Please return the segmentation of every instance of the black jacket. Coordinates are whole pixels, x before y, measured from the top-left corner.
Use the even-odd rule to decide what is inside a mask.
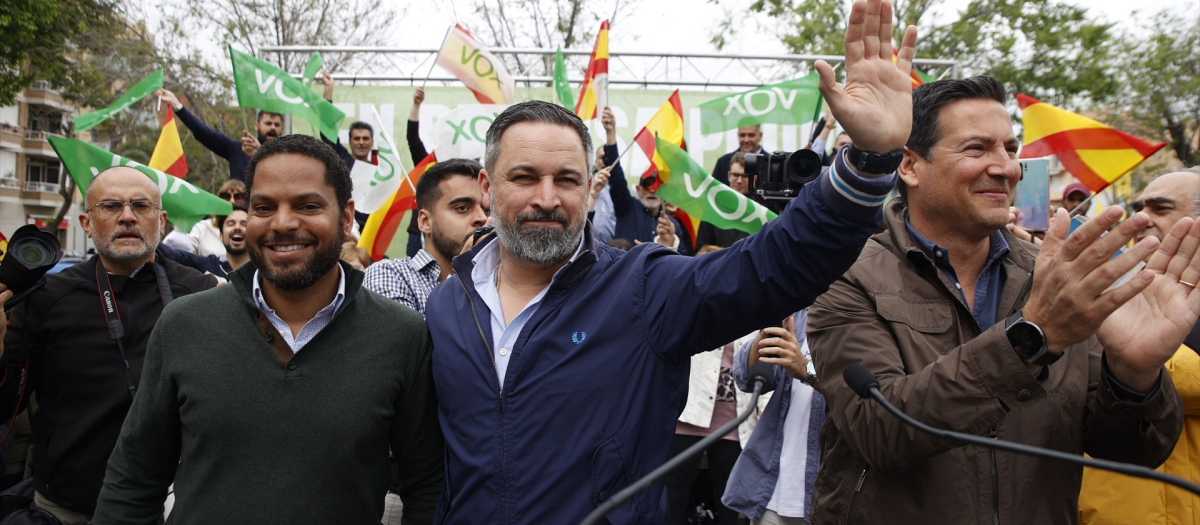
[[[193,134],[198,141],[215,154],[228,161],[229,169],[229,179],[244,180],[246,171],[250,158],[242,149],[241,140],[229,137],[213,129],[200,120],[186,108],[182,108],[174,113],[179,119]]]
[[[31,416],[34,447],[34,487],[58,505],[86,514],[93,513],[109,459],[132,401],[116,342],[110,338],[95,277],[97,256],[92,258],[47,278],[47,284],[13,311],[4,343],[5,380],[0,389],[0,413],[6,423],[15,411],[23,410],[31,394],[37,394],[38,411]],[[133,277],[109,276],[125,332],[125,351],[135,386],[140,382],[144,355],[150,334],[163,309],[154,269],[149,265],[142,267]],[[216,286],[215,278],[166,259],[160,252],[158,259],[165,269],[175,299]],[[28,379],[24,394],[18,401],[24,356],[28,357]]]

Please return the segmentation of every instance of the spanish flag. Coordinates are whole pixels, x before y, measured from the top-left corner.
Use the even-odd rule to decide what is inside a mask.
[[[584,121],[596,118],[602,110],[599,108],[608,107],[608,62],[609,58],[608,43],[609,22],[606,20],[602,22],[582,85],[580,97],[575,108],[575,113]]]
[[[415,197],[416,185],[424,172],[437,161],[434,153],[430,153],[407,174],[406,180],[380,208],[369,215],[362,232],[358,245],[368,250],[372,259],[378,261],[383,259],[407,211],[416,209]]]
[[[682,106],[678,90],[676,90],[656,113],[638,133],[634,140],[652,164],[641,177],[643,181],[652,180],[651,189],[656,190],[663,181],[657,179],[658,172],[666,166],[665,162],[657,151],[656,138],[672,143],[685,150],[683,117],[682,112]]]
[[[1055,154],[1066,170],[1095,192],[1099,192],[1167,144],[1152,144],[1104,125],[1096,121],[1045,103],[1023,94],[1017,94],[1017,100],[1022,112],[1024,128],[1024,145],[1020,154],[1020,158],[1035,158]]]
[[[449,29],[437,56],[436,64],[455,75],[475,96],[480,104],[514,104],[514,81],[502,62],[492,54],[463,27],[457,24]]]
[[[186,162],[172,107],[168,104],[161,133],[148,165],[153,168],[177,177],[184,178],[189,171]]]

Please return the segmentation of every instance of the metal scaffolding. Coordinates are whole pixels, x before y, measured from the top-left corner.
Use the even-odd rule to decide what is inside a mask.
[[[685,53],[610,51],[609,85],[702,87],[707,88],[752,88],[784,79],[762,79],[757,70],[776,68],[776,75],[797,64],[815,62],[822,59],[836,67],[844,62],[844,57],[827,55]],[[302,53],[381,54],[395,72],[375,73],[358,73],[344,72],[330,73],[334,80],[344,82],[418,83],[431,82],[446,84],[456,82],[455,77],[442,75],[429,76],[433,69],[431,65],[439,50],[434,48],[349,46],[262,46],[260,52],[273,54]],[[915,67],[942,68],[939,78],[957,78],[959,65],[956,60],[918,58],[912,62]],[[556,50],[544,48],[488,48],[489,52],[498,55],[546,57],[555,55]],[[553,81],[549,76],[524,74],[518,71],[513,74],[514,82],[530,85],[547,85]],[[726,72],[734,64],[739,65],[752,80],[745,81],[721,79],[736,75]],[[704,68],[697,66],[696,60],[717,64],[724,63],[715,73],[706,73]],[[567,57],[591,56],[591,49],[562,50]],[[640,73],[626,62],[626,58],[650,62]],[[396,55],[408,58],[414,66],[402,68],[389,58]],[[671,61],[677,62],[676,74],[672,77]],[[379,62],[372,62],[372,69],[379,69]],[[572,78],[570,82],[578,84],[582,78]],[[691,73],[685,75],[685,65],[690,66]],[[295,76],[300,77],[300,72],[290,72]]]

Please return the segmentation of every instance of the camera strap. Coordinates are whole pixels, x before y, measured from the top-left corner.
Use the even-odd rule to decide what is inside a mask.
[[[112,289],[109,273],[106,271],[100,258],[96,255],[96,283],[101,302],[102,312],[105,318],[110,338],[116,342],[118,357],[124,366],[126,382],[131,397],[135,395],[137,388],[133,380],[130,364],[125,351],[125,333],[115,294]],[[159,295],[164,308],[174,299],[165,270],[160,264],[152,263],[155,274]]]

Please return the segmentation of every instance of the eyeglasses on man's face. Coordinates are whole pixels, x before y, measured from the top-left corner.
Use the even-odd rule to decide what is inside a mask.
[[[160,205],[150,200],[135,200],[128,203],[115,200],[105,200],[99,202],[87,210],[90,213],[94,212],[99,218],[110,219],[115,218],[121,215],[127,205],[137,217],[148,218],[153,216]]]

